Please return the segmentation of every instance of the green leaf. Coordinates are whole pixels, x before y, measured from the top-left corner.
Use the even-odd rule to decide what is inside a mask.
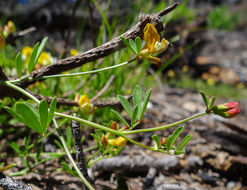
[[[43,134],[46,132],[48,124],[47,126],[48,121],[47,123],[48,119],[48,106],[47,102],[43,99],[43,101],[42,99],[39,105],[39,114],[41,127],[42,129],[40,130],[44,131]]]
[[[15,142],[11,142],[10,147],[11,145],[11,149],[12,147],[17,153],[21,153],[21,151],[19,147]]]
[[[180,126],[182,127],[179,127],[174,131],[172,135],[167,138],[166,137],[166,142],[168,143],[166,143],[168,151],[169,151],[179,136],[184,128],[184,126]]]
[[[135,89],[134,87],[133,96],[133,102],[134,106],[138,106],[137,114],[140,115],[140,111],[142,106],[142,90],[140,86],[138,85],[136,85]]]
[[[138,55],[139,54],[142,48],[142,42],[140,37],[139,36],[135,38],[135,42]]]
[[[123,38],[125,37],[120,36],[120,37],[123,42],[131,51],[135,52],[133,48],[131,46],[127,40],[128,39]]]
[[[199,91],[201,95],[203,100],[206,107],[209,108],[209,99],[208,98],[203,91]]]
[[[136,105],[133,112],[131,119],[131,128],[133,129],[137,116],[139,107],[140,106]]]
[[[15,60],[15,64],[17,72],[19,78],[21,78],[22,74],[22,64],[21,53],[19,52],[16,57]]]
[[[76,176],[76,173],[72,170],[74,169],[70,169],[72,168],[64,161],[62,161],[61,164],[66,171],[73,176]]]
[[[64,149],[62,145],[59,141],[55,139],[54,142],[59,148],[63,150]]]
[[[156,148],[157,151],[161,146],[160,137],[159,139],[158,135],[154,134],[153,136],[152,134],[152,138],[155,142],[157,147]]]
[[[48,118],[48,125],[49,125],[53,118],[55,110],[56,110],[57,98],[58,97],[54,97],[50,105],[50,108]]]
[[[3,108],[15,118],[19,120],[20,122],[24,123],[24,120],[21,115],[14,111],[15,110],[11,108],[6,106],[6,107]]]
[[[34,47],[31,55],[29,60],[28,69],[28,70],[30,74],[33,70],[36,63],[37,62],[35,62],[39,46],[39,42],[37,42]]]
[[[141,108],[140,114],[139,115],[138,120],[141,120],[146,110],[149,100],[152,90],[153,89],[148,89],[145,95],[143,105]]]
[[[43,38],[43,39],[38,48],[37,53],[35,59],[35,64],[37,62],[41,54],[44,49],[45,46],[48,39],[48,37],[47,37]]]
[[[175,152],[178,151],[182,150],[192,137],[191,133],[190,135],[189,133],[185,138],[183,138],[177,147],[176,146]]]
[[[40,125],[39,121],[37,116],[33,110],[33,108],[29,105],[25,103],[19,102],[15,105],[16,112],[21,115],[24,121],[23,123],[40,134],[43,134],[44,132]]]
[[[129,115],[131,118],[132,116],[132,112],[131,107],[127,99],[126,100],[123,96],[119,95],[118,96],[118,97],[120,101],[120,102],[125,110]]]
[[[68,148],[70,148],[72,144],[73,141],[71,128],[69,127],[67,127],[66,130],[66,144]]]
[[[214,97],[211,97],[211,99],[209,103],[209,109],[211,109],[213,107],[216,100],[216,97],[212,96]]]
[[[183,154],[185,153],[185,149],[181,150],[183,151],[176,151],[175,149],[174,154],[174,155],[178,155]]]
[[[133,51],[137,56],[138,53],[137,48],[135,42],[131,39],[129,39],[129,43]]]
[[[126,120],[116,111],[111,109],[111,110],[120,121],[125,125],[129,127],[130,127]]]

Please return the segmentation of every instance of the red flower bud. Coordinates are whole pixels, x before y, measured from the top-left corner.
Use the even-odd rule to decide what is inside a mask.
[[[122,128],[125,132],[125,130],[129,129],[129,126],[125,126]]]
[[[240,108],[238,108],[238,102],[231,102],[222,104],[214,106],[213,106],[211,111],[215,114],[221,116],[225,118],[231,118],[235,116],[240,113]]]
[[[235,116],[240,113],[240,108],[231,108],[233,109],[229,109],[226,113],[226,117],[224,118],[231,118]]]
[[[101,143],[104,148],[106,148],[108,145],[108,141],[104,134],[103,134],[101,139]]]
[[[161,140],[161,144],[164,145],[166,144],[166,138],[164,136]]]
[[[113,121],[110,127],[111,129],[116,130],[117,128],[116,123],[117,122]]]

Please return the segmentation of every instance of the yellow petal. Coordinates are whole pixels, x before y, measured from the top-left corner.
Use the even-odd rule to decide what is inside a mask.
[[[75,56],[79,54],[79,53],[76,49],[72,49],[71,48],[70,53],[71,56]]]
[[[159,65],[157,66],[161,66],[162,63],[161,62],[159,58],[151,56],[148,56],[148,60],[153,63]]]
[[[122,137],[118,137],[117,139],[112,140],[108,140],[109,144],[115,146],[119,148],[120,147],[124,146],[127,142],[127,140],[126,139]]]
[[[87,103],[90,104],[90,100],[87,94],[83,94],[80,98],[78,103],[80,107],[85,104]]]
[[[91,114],[93,112],[93,108],[94,108],[92,104],[88,103],[83,104],[80,108],[80,110],[81,110],[83,114]]]
[[[7,25],[9,29],[10,34],[11,33],[15,32],[16,28],[15,29],[15,25],[12,21],[8,21]]]
[[[168,46],[169,43],[164,37],[161,42],[156,42],[154,48],[153,53],[160,53],[166,50]]]
[[[160,40],[160,36],[157,31],[155,27],[152,23],[149,23],[145,26],[144,31],[144,40],[146,41],[146,45],[145,45],[144,49],[147,48],[149,49],[149,52],[153,52],[154,48],[154,46],[157,40],[159,42]]]

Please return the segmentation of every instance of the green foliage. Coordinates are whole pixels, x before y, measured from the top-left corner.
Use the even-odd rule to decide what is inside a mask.
[[[197,12],[196,10],[188,7],[187,4],[188,1],[186,1],[180,4],[179,5],[174,11],[167,15],[166,14],[165,22],[167,23],[173,21],[175,21],[184,20],[187,24],[191,22],[195,19]]]
[[[120,37],[123,42],[131,51],[137,55],[139,54],[142,48],[142,45],[140,37],[136,37],[135,41],[131,39],[129,39],[129,41],[122,36],[120,36]]]
[[[235,29],[239,21],[239,16],[236,14],[231,14],[229,8],[225,6],[221,6],[216,8],[209,13],[207,20],[209,27],[217,29],[230,30],[231,30]]]
[[[155,147],[156,150],[159,151],[163,152],[164,151],[168,153],[174,154],[177,155],[186,153],[184,148],[189,141],[192,137],[192,135],[190,134],[183,138],[177,146],[178,147],[174,147],[174,143],[175,143],[182,132],[184,128],[184,126],[180,126],[182,127],[177,127],[177,129],[170,135],[165,139],[166,141],[166,143],[165,144],[161,144],[161,142],[159,138],[156,134],[152,136],[152,137],[156,144]],[[171,150],[175,152],[173,153],[171,153]]]
[[[5,109],[14,117],[38,133],[42,135],[44,135],[46,132],[48,126],[53,117],[56,105],[56,98],[54,98],[52,102],[50,112],[48,109],[48,105],[46,101],[44,100],[41,101],[37,109],[32,105],[28,103],[24,102],[17,102],[14,107],[14,109],[11,108],[6,106]]]
[[[15,61],[17,72],[19,79],[22,75],[22,66],[21,53],[19,52],[16,57]]]
[[[118,95],[119,100],[123,107],[130,117],[131,119],[131,125],[129,125],[125,119],[121,116],[121,114],[114,110],[111,110],[120,121],[126,126],[130,126],[132,130],[137,124],[138,126],[139,122],[142,118],[147,107],[148,102],[151,94],[152,89],[148,89],[145,95],[144,100],[142,98],[142,90],[140,86],[138,85],[137,84],[133,91],[133,110],[128,100],[122,96],[120,95]]]
[[[39,45],[39,42],[36,43],[34,47],[31,55],[30,58],[28,65],[28,70],[30,74],[33,71],[34,67],[38,60],[43,50],[48,39],[48,37],[45,37]]]

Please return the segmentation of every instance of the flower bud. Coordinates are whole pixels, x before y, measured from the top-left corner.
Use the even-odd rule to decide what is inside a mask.
[[[229,103],[220,104],[213,107],[212,110],[214,109],[217,110],[222,110],[220,111],[228,110],[229,109],[238,107],[238,102],[227,102]]]
[[[108,142],[107,139],[103,133],[101,140],[101,143],[104,148],[106,148],[108,146]]]
[[[123,130],[124,131],[129,129],[129,126],[125,126],[122,128]]]
[[[117,125],[115,124],[118,124],[114,121],[113,121],[110,127],[111,129],[116,130],[117,129]]]
[[[227,118],[231,118],[235,116],[240,113],[240,108],[238,108],[238,102],[230,102],[228,103],[221,104],[219,105],[213,106],[211,110],[212,112],[213,113],[222,117]]]
[[[166,138],[164,136],[161,140],[161,144],[164,145],[166,144]]]
[[[118,137],[118,138],[111,140],[113,139],[108,140],[108,143],[113,146],[115,146],[119,148],[124,146],[127,142],[127,140],[126,139],[122,137]]]
[[[91,114],[95,112],[97,108],[98,107],[94,107],[94,105],[90,103],[90,98],[85,94],[81,96],[78,102],[78,104],[82,113],[87,114]]]

